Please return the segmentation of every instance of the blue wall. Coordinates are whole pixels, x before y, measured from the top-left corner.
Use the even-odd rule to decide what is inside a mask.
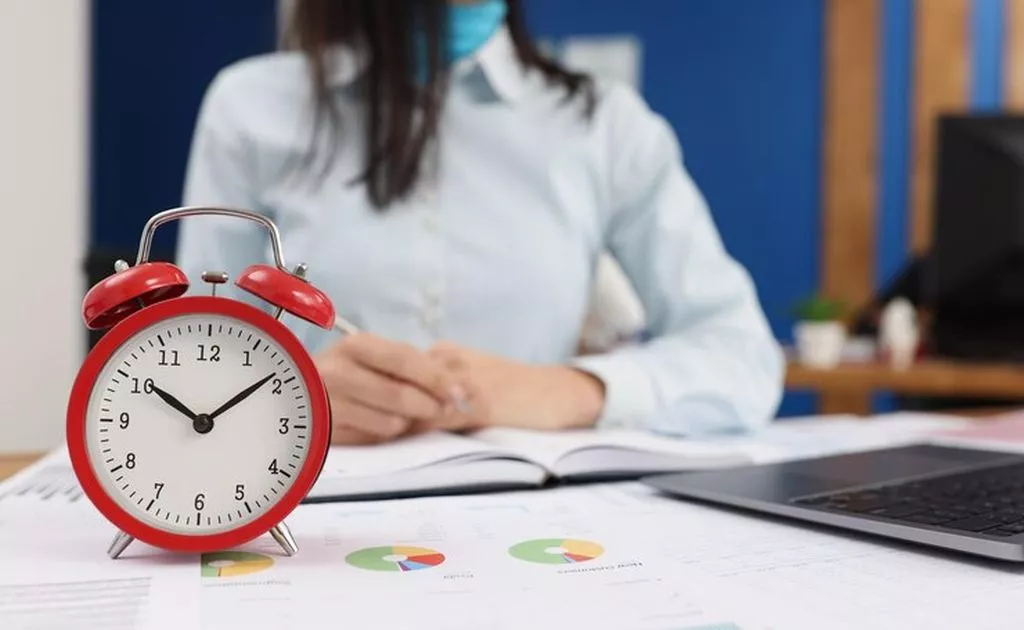
[[[1004,38],[1005,32],[1004,24],[1005,0],[974,0],[972,23],[973,60],[972,67],[973,84],[971,104],[978,110],[998,109],[1002,103],[1003,81]]]
[[[272,50],[276,40],[276,0],[174,0],[170,2],[140,2],[136,0],[104,0],[92,3],[92,157],[91,194],[93,247],[134,252],[145,220],[157,211],[180,205],[185,165],[196,116],[203,92],[217,71],[223,66],[242,57]],[[168,253],[173,247],[174,228],[158,231],[154,251]]]
[[[881,68],[880,139],[880,187],[876,242],[877,249],[876,281],[880,286],[889,281],[899,270],[904,263],[908,254],[909,225],[908,220],[911,128],[910,124],[912,81],[913,0],[887,0],[884,5],[882,32]]]

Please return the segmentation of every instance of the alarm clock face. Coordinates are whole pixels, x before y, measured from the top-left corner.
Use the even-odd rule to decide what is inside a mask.
[[[205,536],[238,529],[262,517],[288,493],[310,455],[311,430],[310,391],[292,356],[265,331],[228,315],[204,313],[166,318],[137,331],[115,350],[98,373],[85,411],[85,434],[88,457],[102,490],[129,516],[159,530],[187,536]]]

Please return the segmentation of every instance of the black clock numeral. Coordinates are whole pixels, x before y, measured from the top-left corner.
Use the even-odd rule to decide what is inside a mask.
[[[154,489],[156,493],[155,498],[155,499],[159,499],[161,493],[164,488],[165,484],[163,483],[154,483]]]
[[[282,395],[282,384],[283,384],[281,379],[275,378],[273,381],[273,386],[272,393],[275,395]]]
[[[177,350],[171,350],[169,351],[161,349],[159,350],[160,358],[158,365],[163,366],[171,366],[176,367],[181,365],[179,362],[179,354]],[[171,356],[171,362],[167,360],[168,356]]]
[[[129,452],[126,456],[125,464],[124,464],[126,468],[130,469],[134,469],[136,466],[136,456],[134,452]]]
[[[238,484],[235,488],[235,493],[234,497],[236,501],[243,501],[245,498],[245,488],[244,484]]]
[[[277,459],[273,459],[268,468],[268,471],[273,475],[277,475],[281,471],[279,471]]]
[[[197,511],[202,511],[205,507],[205,500],[206,496],[202,492],[196,495],[194,502],[194,506]]]
[[[290,430],[289,423],[290,419],[285,417],[279,419],[280,426],[278,432],[283,435],[288,434]]]
[[[251,358],[251,352],[245,349],[244,354],[244,358],[243,367],[252,367]]]
[[[127,429],[130,423],[130,415],[126,412],[122,412],[119,416],[119,425],[122,430]]]
[[[130,394],[142,394],[140,393],[150,394],[153,392],[154,382],[152,378],[147,378],[143,381],[141,390],[139,385],[140,383],[138,378],[132,377],[133,386]]]
[[[199,356],[198,356],[197,361],[204,362],[210,361],[211,362],[220,362],[220,353],[221,349],[219,345],[213,344],[207,347],[205,344],[197,344]]]

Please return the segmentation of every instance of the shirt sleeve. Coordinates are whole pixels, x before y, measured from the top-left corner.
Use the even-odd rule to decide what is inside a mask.
[[[748,272],[726,252],[700,191],[684,169],[680,147],[671,128],[634,93],[619,92],[611,96],[605,116],[610,116],[611,178],[611,209],[606,228],[606,244],[630,279],[647,313],[649,342],[619,349],[610,353],[578,358],[574,365],[604,381],[607,401],[598,425],[646,429],[676,435],[752,429],[773,418],[781,397],[784,368],[782,353],[769,328]]]
[[[230,69],[219,74],[206,93],[198,116],[187,167],[184,191],[184,204],[190,206],[212,206],[263,212],[259,202],[260,192],[254,166],[255,156],[243,128],[241,112],[236,110],[238,90]],[[192,293],[206,292],[199,278],[204,271],[223,271],[229,274],[229,284],[218,290],[218,294],[224,294],[256,304],[256,300],[234,287],[233,282],[248,265],[267,261],[269,240],[264,228],[253,222],[227,217],[196,217],[183,220],[179,226],[176,260],[192,282]]]

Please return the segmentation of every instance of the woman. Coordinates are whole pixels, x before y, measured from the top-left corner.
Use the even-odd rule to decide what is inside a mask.
[[[290,257],[309,263],[311,280],[330,295],[339,311],[367,332],[344,338],[295,322],[292,328],[315,353],[333,402],[336,442],[373,443],[432,428],[455,430],[497,425],[551,430],[587,426],[644,428],[679,435],[752,427],[770,420],[780,398],[782,362],[747,273],[725,252],[703,199],[685,171],[672,129],[626,86],[598,84],[543,57],[526,32],[522,0],[297,0],[291,34],[298,50],[242,61],[224,70],[209,88],[197,125],[185,192],[186,204],[242,207],[263,212],[277,222]],[[649,341],[598,355],[576,356],[597,259],[607,249],[630,278],[646,312]],[[269,254],[259,227],[230,219],[196,218],[184,222],[178,260],[192,278],[209,269],[235,273]]]

